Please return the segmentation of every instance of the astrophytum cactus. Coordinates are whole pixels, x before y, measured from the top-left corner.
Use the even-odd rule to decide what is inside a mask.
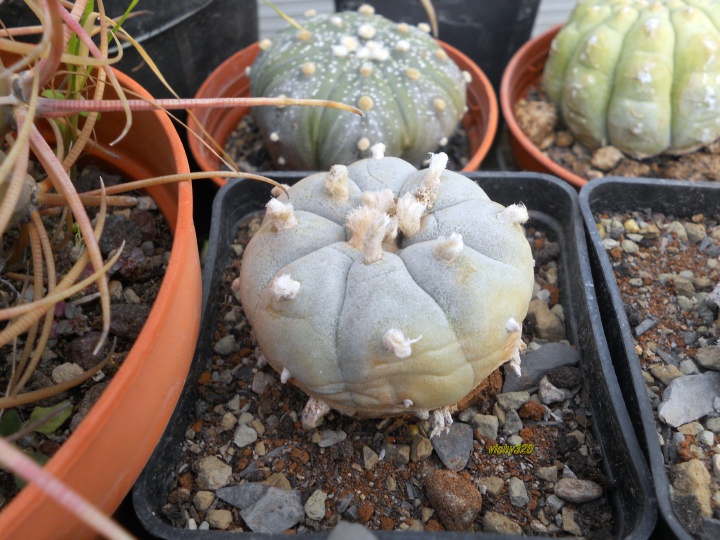
[[[317,425],[318,418],[331,409],[368,418],[410,413],[434,421],[435,431],[450,425],[452,408],[500,365],[509,361],[517,368],[522,348],[521,327],[533,290],[533,258],[521,224],[529,217],[522,204],[505,207],[492,201],[476,183],[457,173],[445,170],[446,154],[433,155],[428,169],[419,171],[402,159],[382,156],[381,145],[377,145],[374,157],[309,176],[288,189],[289,197],[276,188],[262,224],[245,251],[239,277],[234,284],[265,359],[281,376],[281,382],[292,382],[312,397],[301,417],[306,428]]]
[[[591,148],[611,144],[632,157],[641,159],[663,153],[679,154],[693,151],[715,141],[720,135],[720,0],[580,0],[566,23],[553,42],[543,76],[542,86],[548,97],[558,105],[562,119],[580,141]]]
[[[377,142],[385,143],[387,154],[418,163],[446,143],[462,118],[466,104],[466,80],[470,75],[460,69],[431,36],[417,27],[391,21],[373,13],[371,6],[362,6],[359,11],[315,15],[299,21],[302,29],[290,27],[261,42],[261,51],[250,70],[251,95],[261,97],[302,97],[325,98],[356,106],[364,112],[364,117],[353,118],[330,111],[312,111],[299,107],[272,108],[260,107],[251,111],[259,125],[266,147],[279,167],[300,170],[326,170],[334,164],[348,164],[370,155],[369,148]]]

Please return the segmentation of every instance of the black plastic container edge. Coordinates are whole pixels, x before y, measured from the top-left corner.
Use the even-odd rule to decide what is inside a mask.
[[[627,319],[610,261],[595,224],[593,213],[600,211],[622,212],[650,208],[654,211],[678,216],[693,213],[707,213],[716,214],[720,209],[720,183],[638,178],[623,178],[609,177],[591,181],[583,187],[579,196],[580,207],[588,234],[588,243],[592,268],[603,325],[627,408],[651,469],[661,517],[658,531],[685,540],[690,540],[694,537],[679,521],[672,507],[669,481],[657,435],[656,423],[647,393],[635,347],[631,327]]]
[[[609,496],[614,518],[616,538],[647,539],[653,532],[657,517],[657,509],[648,470],[623,401],[602,330],[600,316],[595,298],[582,221],[575,191],[565,183],[551,176],[532,173],[501,173],[467,173],[468,177],[479,183],[492,199],[505,205],[523,201],[530,209],[531,225],[536,222],[551,230],[561,247],[560,275],[568,336],[581,352],[583,372],[589,383],[594,434],[602,448],[606,475],[615,484]],[[230,182],[219,191],[213,204],[213,218],[207,262],[203,274],[203,317],[196,355],[179,403],[160,442],[133,489],[133,503],[140,522],[150,534],[159,538],[228,539],[234,537],[260,540],[281,537],[254,533],[235,533],[220,531],[192,531],[173,528],[159,516],[175,472],[172,464],[179,459],[185,428],[194,408],[195,382],[209,359],[202,357],[211,348],[212,320],[208,307],[219,300],[219,280],[229,257],[229,244],[240,218],[252,211],[261,209],[269,197],[269,186],[256,182],[240,180]],[[481,537],[489,539],[528,538],[519,536],[477,533],[373,531],[378,539],[433,540],[468,540]],[[273,179],[289,185],[307,175],[302,173],[274,173]],[[312,539],[325,539],[329,532],[305,535]]]

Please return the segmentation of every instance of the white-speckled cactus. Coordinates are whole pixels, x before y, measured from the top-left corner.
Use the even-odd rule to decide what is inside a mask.
[[[436,430],[451,424],[450,409],[501,364],[510,360],[517,369],[522,348],[521,327],[533,291],[533,258],[521,225],[529,215],[522,204],[505,207],[490,200],[477,184],[461,175],[444,169],[448,156],[435,154],[428,169],[419,171],[402,159],[381,156],[382,148],[374,147],[375,157],[308,176],[289,189],[290,200],[276,188],[262,225],[245,250],[240,276],[236,283],[244,309],[264,356],[285,382],[291,381],[312,397],[303,414],[303,424],[310,428],[330,407],[344,413],[372,417],[411,413],[426,419],[432,412]]]
[[[373,13],[372,7],[364,6],[357,12],[316,15],[300,21],[303,30],[290,27],[261,42],[261,51],[250,71],[251,95],[261,97],[302,97],[325,98],[356,106],[363,110],[364,117],[351,118],[332,111],[314,111],[300,107],[273,108],[260,106],[251,112],[259,124],[266,147],[278,166],[298,170],[326,170],[334,164],[349,164],[369,155],[369,148],[377,142],[385,143],[387,154],[418,163],[447,141],[462,117],[466,106],[466,76],[433,38],[418,28],[402,23],[398,24]]]
[[[567,22],[554,40],[543,76],[543,88],[549,98],[557,104],[565,123],[585,145],[593,148],[610,143],[634,158],[645,158],[665,152],[677,154],[693,151],[714,141],[720,136],[720,0],[580,0]]]

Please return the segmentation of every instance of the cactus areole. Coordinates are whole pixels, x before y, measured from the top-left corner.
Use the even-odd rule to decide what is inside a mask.
[[[566,23],[553,42],[543,76],[543,88],[548,97],[558,105],[563,120],[582,143],[591,148],[611,144],[632,157],[642,159],[662,153],[679,154],[694,151],[720,138],[720,0],[580,0]]]
[[[316,426],[320,417],[331,409],[372,418],[410,413],[434,421],[434,431],[450,426],[453,407],[500,365],[509,361],[517,368],[522,348],[521,327],[533,290],[533,258],[521,225],[529,217],[524,205],[503,206],[490,200],[478,185],[462,175],[445,170],[446,154],[433,155],[428,169],[419,171],[402,159],[383,156],[381,144],[372,149],[376,156],[309,176],[288,189],[289,197],[276,189],[261,226],[244,253],[240,275],[234,284],[265,359],[281,374],[281,382],[292,382],[311,396],[302,418],[305,428]]]
[[[364,111],[364,117],[356,117],[329,109],[312,111],[305,107],[255,108],[252,112],[260,127],[265,145],[278,167],[299,170],[326,170],[335,164],[348,164],[370,155],[369,148],[379,142],[386,144],[386,153],[417,164],[446,142],[457,126],[466,109],[466,72],[462,72],[432,37],[417,27],[391,21],[373,13],[371,6],[362,6],[359,11],[316,15],[299,21],[302,28],[290,27],[259,43],[261,51],[250,70],[251,95],[259,97],[308,97],[329,99],[356,106]]]

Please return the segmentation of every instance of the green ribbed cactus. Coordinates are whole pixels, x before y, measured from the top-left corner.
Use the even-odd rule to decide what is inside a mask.
[[[641,159],[665,152],[675,154],[691,152],[716,140],[720,135],[720,0],[580,0],[566,23],[553,42],[543,76],[543,88],[548,97],[558,105],[562,119],[583,144],[591,148],[611,144],[632,157]]]
[[[373,157],[309,176],[288,189],[289,198],[279,190],[267,206],[266,217],[244,253],[240,276],[234,285],[265,358],[281,376],[281,382],[292,382],[312,396],[303,414],[303,425],[311,428],[330,407],[344,413],[371,417],[411,414],[435,420],[435,431],[449,426],[451,408],[505,361],[518,367],[522,348],[521,324],[526,314],[534,285],[532,252],[520,224],[529,218],[523,205],[503,206],[489,199],[481,187],[462,175],[445,170],[446,154],[433,155],[428,169],[420,171],[399,158],[384,157],[376,145]]]
[[[432,37],[418,28],[402,23],[398,24],[373,13],[371,6],[362,6],[359,11],[317,15],[298,21],[304,30],[290,27],[275,34],[272,39],[261,42],[261,51],[250,71],[251,95],[259,97],[300,97],[325,98],[356,106],[364,111],[364,117],[353,118],[330,111],[314,111],[300,107],[273,108],[260,106],[252,111],[259,124],[266,147],[279,167],[303,170],[322,170],[336,164],[349,164],[368,155],[370,146],[382,141],[389,154],[418,164],[445,142],[455,129],[465,110],[467,73],[463,73]]]

